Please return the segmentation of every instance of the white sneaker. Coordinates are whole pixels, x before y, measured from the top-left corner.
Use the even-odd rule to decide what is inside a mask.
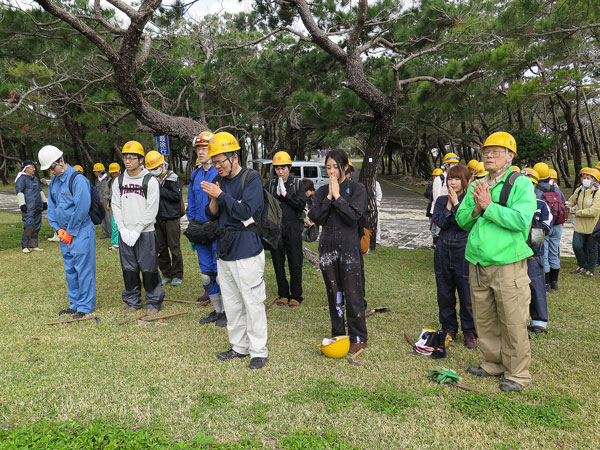
[[[54,242],[58,242],[60,241],[60,237],[56,234],[52,237],[47,239],[49,241]]]
[[[30,253],[30,252],[29,248],[23,248],[22,251],[24,253]]]
[[[43,249],[38,247],[33,247],[35,248],[31,248],[31,250],[40,252],[44,251]]]

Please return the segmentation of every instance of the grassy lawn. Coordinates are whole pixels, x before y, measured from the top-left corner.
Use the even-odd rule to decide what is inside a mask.
[[[412,355],[402,335],[406,331],[415,339],[423,326],[438,327],[432,251],[381,248],[365,257],[368,307],[387,306],[392,311],[368,317],[369,348],[357,358],[361,367],[323,357],[316,344],[329,335],[330,327],[322,276],[307,264],[304,271],[305,303],[298,309],[274,306],[268,309],[270,357],[264,370],[250,372],[247,359],[220,363],[215,354],[229,348],[226,330],[197,322],[211,310],[188,304],[164,302],[164,313],[185,311],[189,314],[168,320],[169,325],[114,324],[123,321],[121,294],[123,287],[118,252],[107,252],[108,240],[97,240],[97,324],[90,321],[49,327],[45,323],[58,320],[57,311],[67,306],[64,272],[58,243],[40,242],[45,252],[22,255],[16,241],[6,240],[4,226],[11,224],[9,215],[0,215],[2,247],[13,247],[0,253],[0,325],[3,347],[0,366],[0,449],[35,448],[276,448],[280,449],[469,448],[496,449],[599,448],[600,384],[596,373],[600,360],[596,342],[600,313],[597,307],[599,281],[569,275],[575,260],[564,258],[560,291],[549,297],[550,333],[531,338],[533,385],[522,394],[508,395],[497,390],[498,379],[475,379],[464,372],[465,368],[480,363],[479,351],[464,348],[461,336],[451,346],[445,361]],[[167,298],[193,300],[201,293],[196,255],[186,246],[184,283],[178,288],[167,287]],[[429,368],[453,368],[462,378],[461,383],[489,391],[488,395],[437,385],[426,378]],[[276,296],[274,273],[268,256],[266,275],[269,305]],[[17,230],[20,218],[12,215]]]

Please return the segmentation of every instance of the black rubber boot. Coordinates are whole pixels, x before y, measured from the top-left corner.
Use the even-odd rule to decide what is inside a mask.
[[[553,269],[551,268],[549,273],[550,277],[550,285],[552,290],[559,290],[558,281],[560,269]]]
[[[550,278],[550,272],[546,272],[545,275],[545,288],[546,292],[550,292],[551,291]]]

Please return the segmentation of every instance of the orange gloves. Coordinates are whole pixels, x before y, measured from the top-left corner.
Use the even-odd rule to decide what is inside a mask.
[[[69,234],[63,229],[59,229],[58,231],[57,229],[57,234],[58,234],[62,242],[64,242],[68,245],[71,245],[73,237],[73,236]]]

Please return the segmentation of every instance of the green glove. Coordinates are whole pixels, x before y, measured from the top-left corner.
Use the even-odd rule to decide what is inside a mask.
[[[441,384],[451,383],[454,382],[458,382],[460,378],[453,370],[447,369],[438,369],[440,370],[433,369],[429,369],[428,373],[428,377],[433,380]]]

